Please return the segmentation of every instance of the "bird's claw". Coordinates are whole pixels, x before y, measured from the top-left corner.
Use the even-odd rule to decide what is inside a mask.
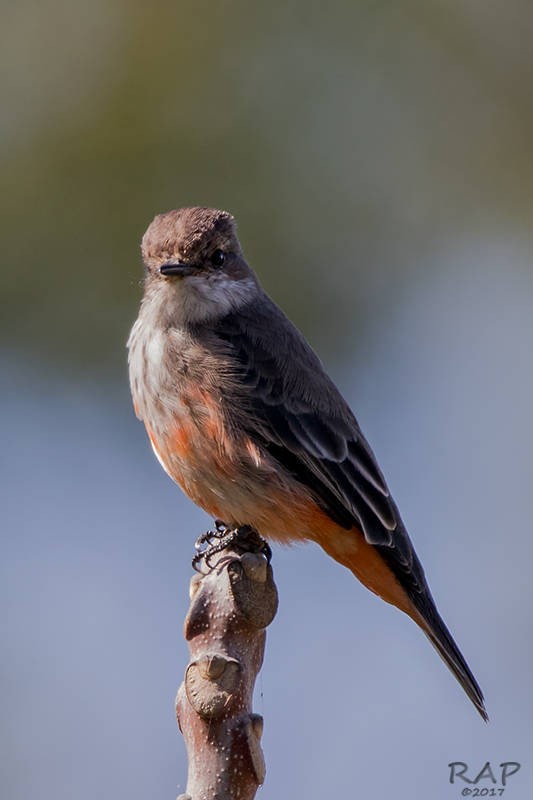
[[[206,531],[195,542],[195,554],[192,560],[192,566],[197,572],[202,573],[202,560],[209,571],[213,569],[215,565],[210,562],[213,557],[231,545],[233,549],[240,553],[249,552],[262,553],[270,564],[272,553],[269,545],[251,525],[232,527],[217,519],[214,524],[215,529]]]

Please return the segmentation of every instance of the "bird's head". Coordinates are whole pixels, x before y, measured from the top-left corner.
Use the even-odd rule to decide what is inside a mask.
[[[258,284],[255,275],[244,259],[236,231],[234,219],[228,212],[202,207],[188,207],[157,215],[149,226],[142,239],[142,253],[146,271],[146,292],[164,297],[166,306],[171,308],[177,323],[195,323],[218,318],[250,301],[258,293]]]

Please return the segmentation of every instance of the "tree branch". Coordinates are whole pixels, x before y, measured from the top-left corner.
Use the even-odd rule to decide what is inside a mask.
[[[189,764],[186,794],[180,795],[180,800],[252,800],[265,775],[265,765],[260,743],[263,726],[262,716],[252,713],[252,695],[257,674],[262,664],[266,635],[265,628],[275,616],[278,599],[271,566],[264,554],[264,542],[258,537],[244,543],[234,540],[224,549],[208,559],[209,572],[193,576],[190,585],[191,604],[185,623],[184,634],[189,644],[190,660],[176,698],[176,712],[179,726],[185,738]]]

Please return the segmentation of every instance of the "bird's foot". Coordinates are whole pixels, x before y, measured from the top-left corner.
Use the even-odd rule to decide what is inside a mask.
[[[238,527],[231,527],[220,520],[215,520],[215,529],[207,531],[198,538],[195,543],[196,552],[192,560],[192,566],[198,572],[202,572],[202,560],[209,571],[215,567],[210,560],[229,546],[239,553],[249,552],[262,553],[270,564],[272,553],[271,549],[267,542],[252,526],[246,525]]]

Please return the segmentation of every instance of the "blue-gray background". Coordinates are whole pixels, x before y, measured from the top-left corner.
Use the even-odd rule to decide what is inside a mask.
[[[265,665],[258,683],[256,710],[265,716],[264,748],[269,772],[261,797],[456,798],[464,786],[448,784],[448,761],[466,761],[474,775],[486,762],[521,761],[505,797],[532,797],[533,518],[532,510],[533,300],[533,10],[529,1],[427,0],[404,2],[180,2],[23,0],[2,3],[1,62],[2,378],[2,726],[1,739],[2,797],[7,799],[172,798],[185,787],[186,754],[173,717],[173,700],[187,657],[181,636],[193,540],[211,522],[163,475],[130,408],[124,346],[140,295],[139,238],[154,213],[188,203],[226,207],[237,216],[244,248],[267,289],[306,333],[354,407],[390,482],[441,608],[485,691],[492,722],[485,727],[422,635],[402,614],[380,602],[314,546],[275,551],[274,566],[282,604],[269,633]]]

